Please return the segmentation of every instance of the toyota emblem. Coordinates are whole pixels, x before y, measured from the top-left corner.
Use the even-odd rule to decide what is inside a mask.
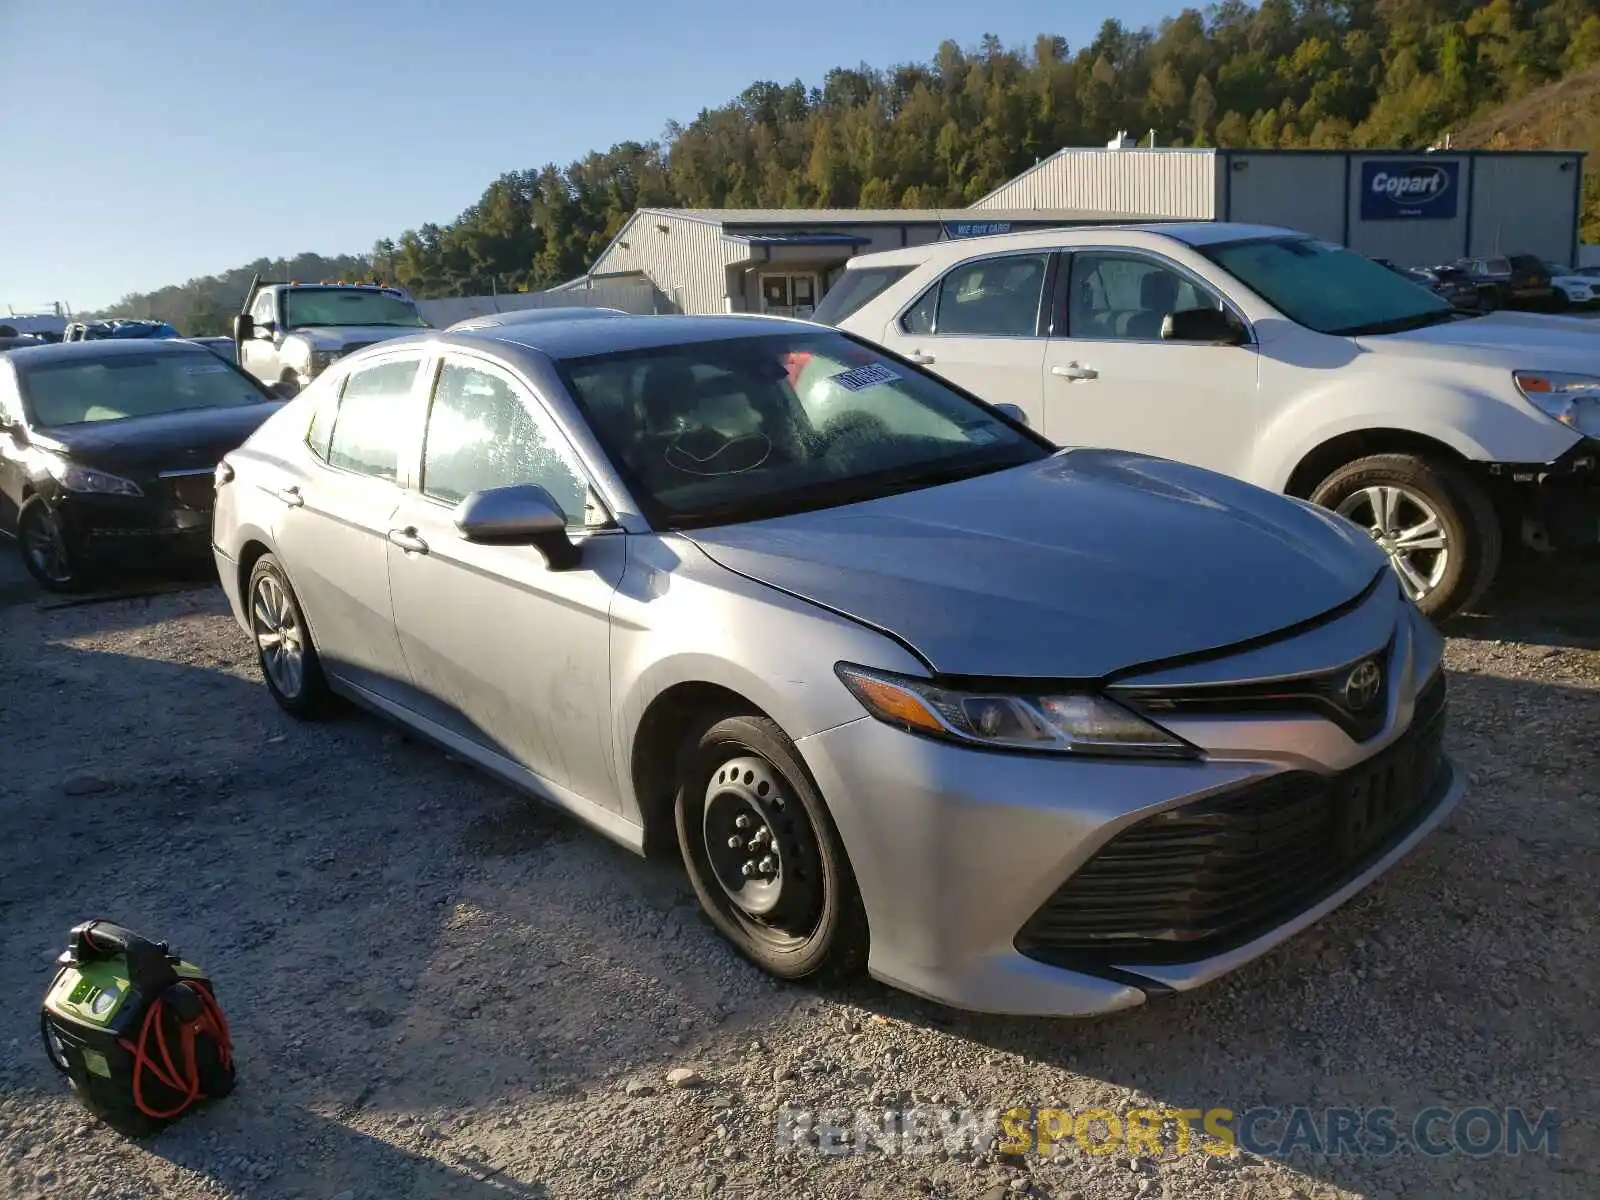
[[[1381,691],[1383,682],[1381,669],[1375,661],[1369,659],[1359,664],[1351,670],[1343,684],[1343,696],[1347,707],[1354,712],[1364,711],[1376,701]]]

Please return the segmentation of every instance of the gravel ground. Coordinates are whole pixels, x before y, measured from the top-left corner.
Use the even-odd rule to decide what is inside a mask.
[[[1398,870],[1316,928],[1220,984],[1113,1019],[1085,1022],[974,1018],[866,984],[818,992],[774,985],[736,958],[700,919],[680,871],[640,861],[366,716],[301,727],[278,712],[258,682],[249,647],[213,588],[53,608],[28,595],[0,611],[0,717],[7,732],[0,782],[0,1196],[9,1197],[731,1197],[1271,1197],[1486,1196],[1593,1197],[1600,1170],[1596,901],[1600,856],[1600,577],[1577,567],[1523,573],[1489,616],[1459,622],[1452,631],[1453,751],[1474,782],[1464,806]],[[1404,1123],[1429,1105],[1559,1110],[1557,1156],[1144,1155],[846,1154],[774,1148],[779,1109],[911,1104],[1090,1108],[1394,1107]],[[241,1071],[238,1092],[140,1145],[103,1129],[71,1100],[37,1044],[37,1005],[70,925],[96,914],[166,939],[211,970],[233,1026]]]

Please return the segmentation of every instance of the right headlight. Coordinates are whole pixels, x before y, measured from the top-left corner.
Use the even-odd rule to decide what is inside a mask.
[[[1586,436],[1600,438],[1600,376],[1524,370],[1512,373],[1520,393],[1538,409],[1553,419]]]
[[[1022,694],[953,690],[928,681],[841,663],[834,669],[843,682],[873,717],[910,732],[981,747],[1058,753],[1172,758],[1198,756],[1198,750],[1189,743],[1102,696],[1089,692]]]
[[[340,357],[340,352],[336,350],[322,349],[312,349],[309,354],[310,373],[314,375],[319,374]]]

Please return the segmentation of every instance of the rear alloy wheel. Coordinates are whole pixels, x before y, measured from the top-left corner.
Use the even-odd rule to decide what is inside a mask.
[[[767,718],[749,715],[729,717],[703,727],[685,746],[681,756],[675,814],[680,847],[697,897],[710,920],[740,952],[775,977],[797,980],[822,974],[845,977],[864,967],[868,943],[866,917],[847,857],[821,798],[789,739]]]
[[[297,719],[313,719],[324,714],[330,706],[331,697],[299,603],[278,561],[269,553],[258,560],[252,570],[247,595],[248,615],[251,632],[256,642],[263,679],[278,705]]]
[[[1385,552],[1405,592],[1434,620],[1443,620],[1475,602],[1492,582],[1501,560],[1502,532],[1489,498],[1477,483],[1450,465],[1405,454],[1381,454],[1363,458],[1344,466],[1324,480],[1310,498],[1365,529]]]
[[[80,590],[85,586],[84,571],[65,536],[56,513],[38,496],[31,496],[24,502],[18,512],[17,525],[17,541],[23,564],[31,576],[46,589],[55,592],[70,592]]]

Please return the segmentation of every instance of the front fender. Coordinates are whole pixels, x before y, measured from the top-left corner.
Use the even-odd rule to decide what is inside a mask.
[[[1399,379],[1389,386],[1381,379],[1370,375],[1358,382],[1335,382],[1300,395],[1271,416],[1257,441],[1249,477],[1276,491],[1285,491],[1297,467],[1317,448],[1344,435],[1385,430],[1425,437],[1448,447],[1466,460],[1480,462],[1550,462],[1576,443],[1579,436],[1521,402],[1479,390]]]
[[[713,684],[742,696],[797,740],[867,715],[833,672],[835,662],[850,661],[911,674],[926,674],[923,664],[888,636],[719,566],[686,539],[645,536],[630,545],[627,571],[615,598],[612,613],[613,720],[618,781],[625,815],[637,817],[640,805],[632,781],[633,748],[643,719],[652,702],[677,684]]]

